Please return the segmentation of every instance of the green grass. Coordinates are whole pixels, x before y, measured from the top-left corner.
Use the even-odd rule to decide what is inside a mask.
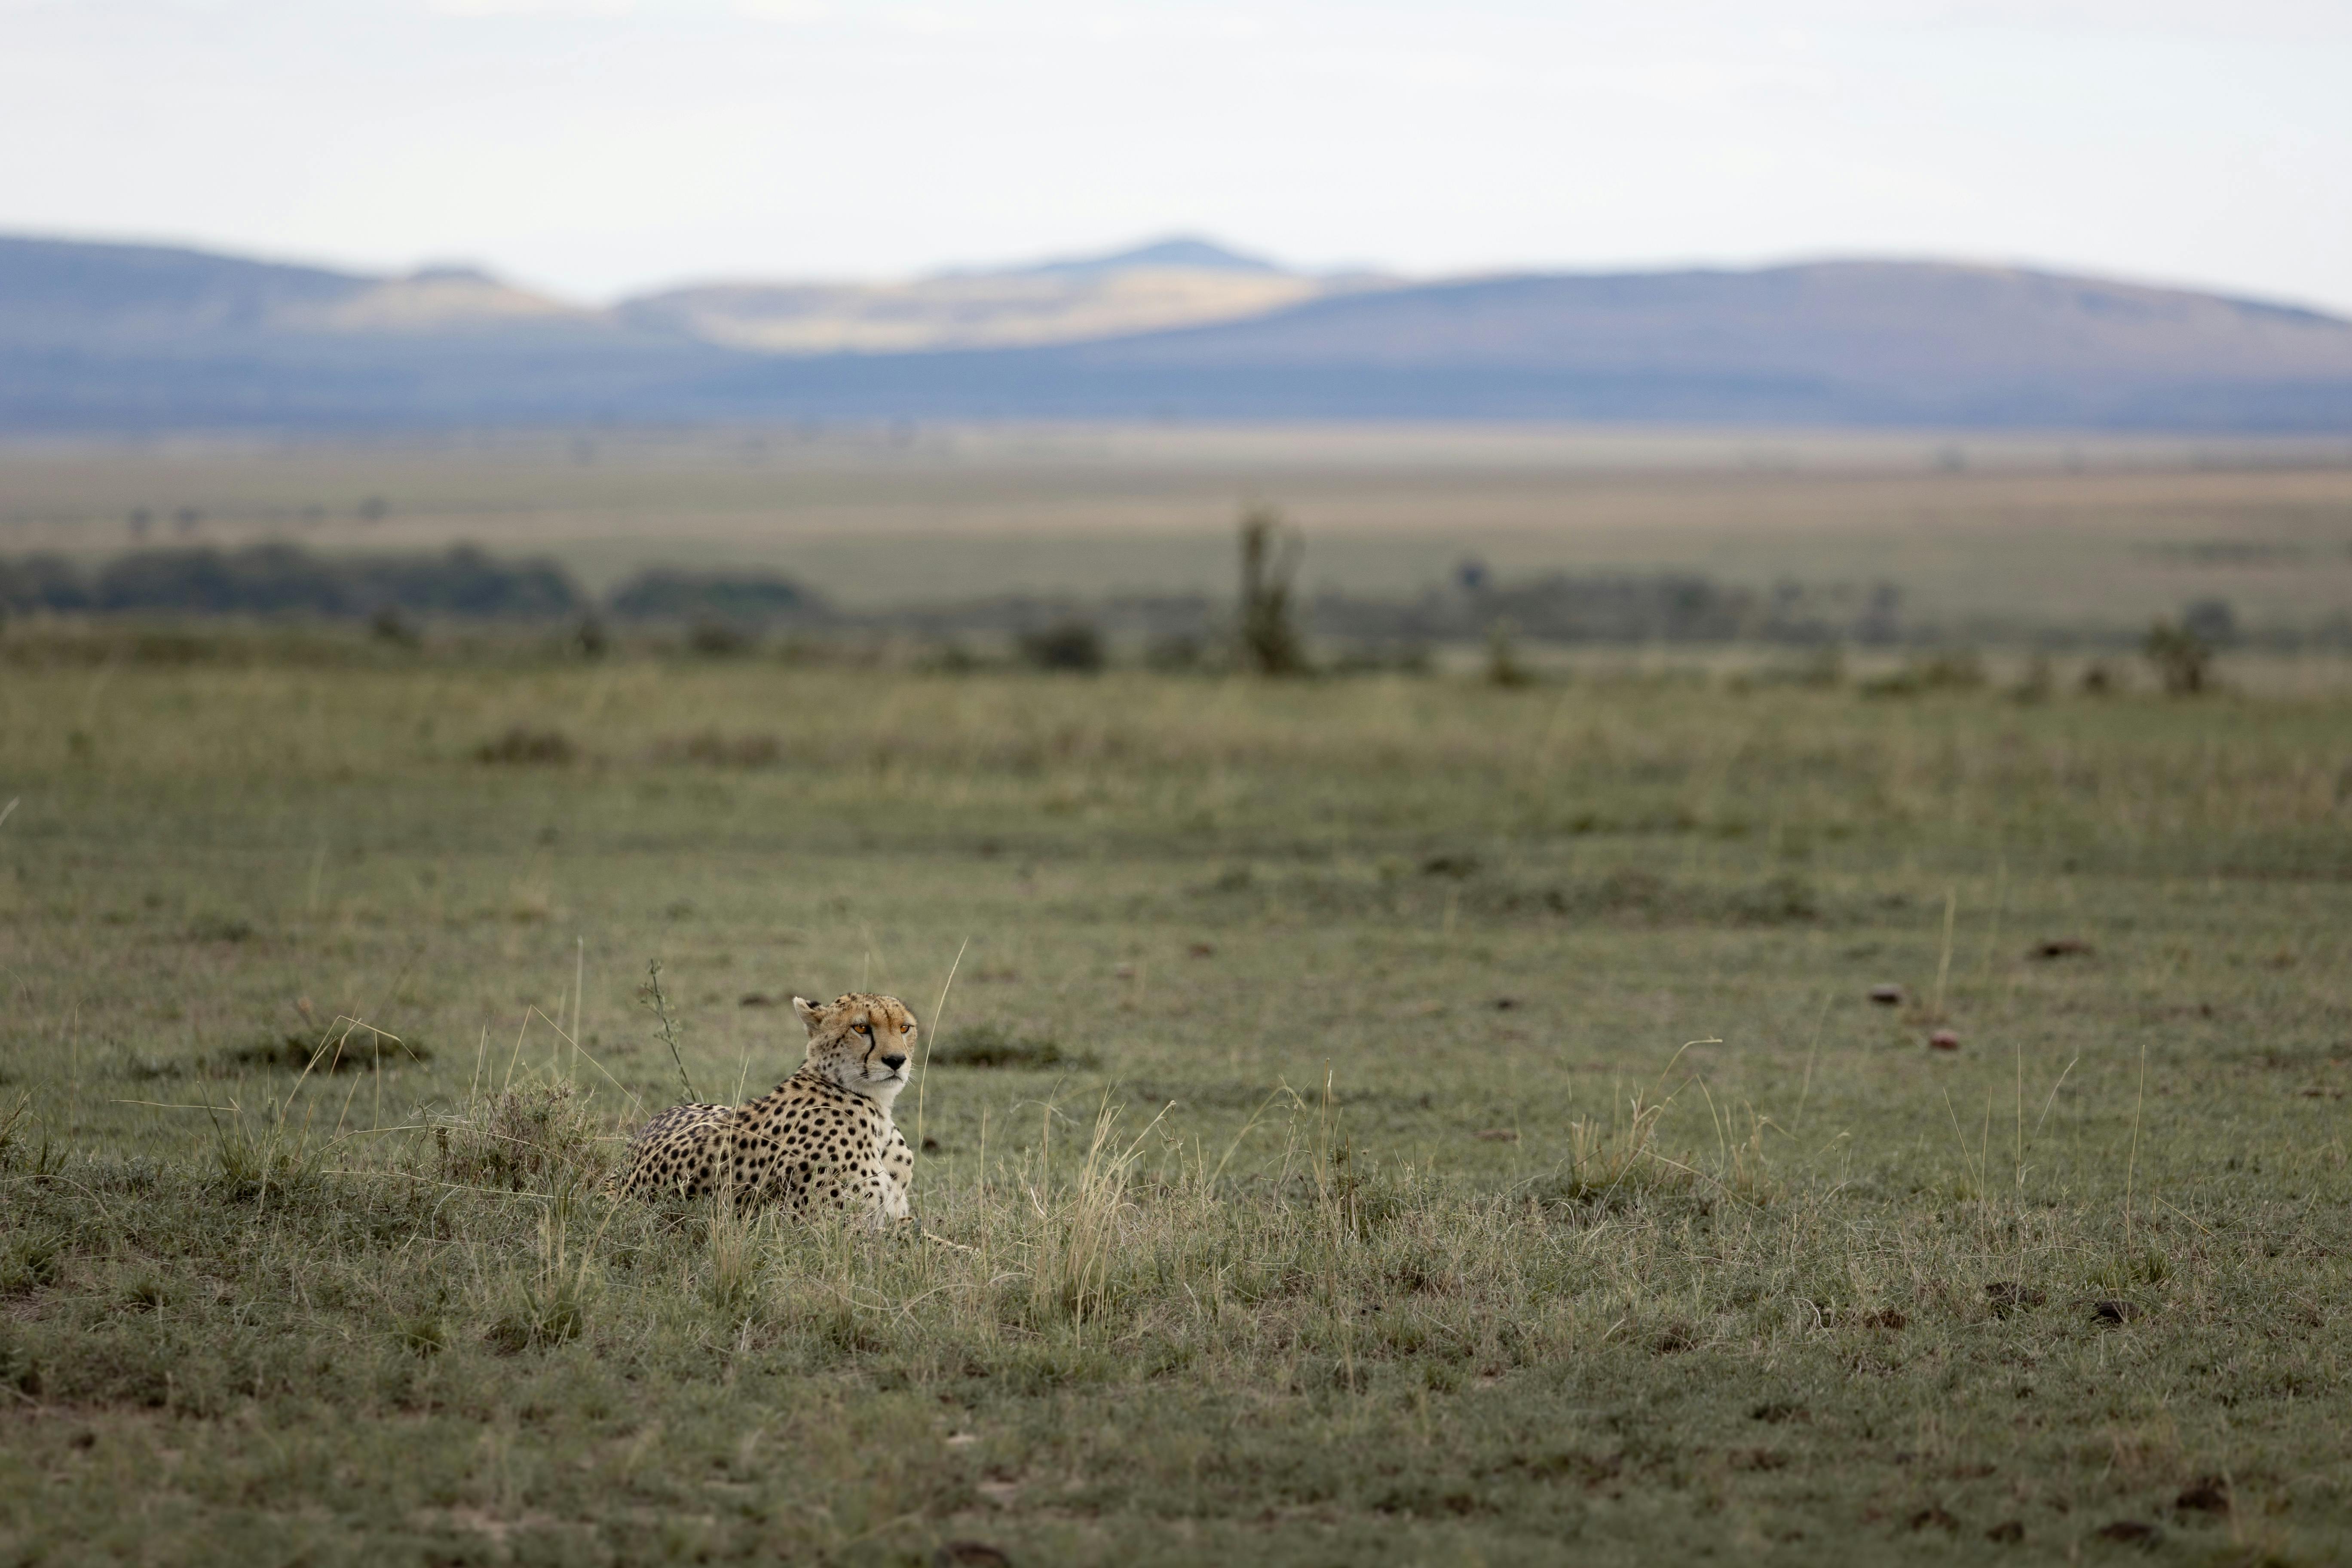
[[[1803,1563],[2139,1558],[2109,1527],[2151,1525],[2159,1561],[2326,1563],[2348,1535],[2346,1089],[2352,1087],[2352,706],[2343,699],[2013,702],[1982,692],[1899,700],[1664,675],[1507,690],[1402,677],[1276,687],[1166,678],[943,678],[739,663],[299,668],[261,658],[243,668],[8,668],[0,698],[0,1562],[923,1562],[948,1540],[989,1541],[1019,1563],[1647,1562],[1699,1554]],[[694,1209],[613,1208],[594,1190],[633,1118],[677,1097],[678,1071],[638,990],[657,958],[686,1070],[705,1092],[761,1091],[799,1059],[790,993],[890,989],[937,1027],[940,1055],[904,1100],[921,1235],[881,1239]]]

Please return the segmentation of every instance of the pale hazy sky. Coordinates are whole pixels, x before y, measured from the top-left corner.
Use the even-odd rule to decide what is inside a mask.
[[[0,0],[0,230],[173,240],[374,268],[465,259],[580,299],[709,277],[870,277],[1078,251],[1188,230],[1315,267],[1365,264],[1417,273],[1759,261],[1849,253],[2008,260],[2224,288],[2352,310],[2352,0],[1821,0],[1535,3],[1531,0]]]

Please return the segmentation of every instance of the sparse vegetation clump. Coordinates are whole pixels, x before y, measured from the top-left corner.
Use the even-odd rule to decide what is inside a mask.
[[[1507,689],[1535,684],[1536,675],[1521,659],[1517,649],[1514,626],[1507,619],[1498,619],[1488,627],[1486,651],[1485,678],[1488,685]]]
[[[714,767],[735,768],[761,768],[775,765],[783,756],[783,742],[776,734],[762,732],[729,734],[713,728],[681,737],[667,737],[656,744],[654,755],[664,761],[685,761]]]
[[[576,1193],[594,1184],[612,1164],[607,1118],[591,1110],[591,1098],[568,1079],[557,1077],[479,1094],[454,1112],[432,1122],[436,1173],[441,1179],[462,1186]]]
[[[1088,621],[1071,619],[1020,635],[1015,643],[1022,658],[1032,667],[1045,671],[1088,674],[1100,672],[1108,664],[1108,651],[1100,631]]]
[[[931,1054],[931,1064],[945,1067],[1039,1068],[1093,1068],[1101,1066],[1099,1053],[1085,1048],[1066,1048],[1054,1037],[1022,1034],[999,1024],[965,1026]]]
[[[1276,510],[1262,507],[1246,511],[1240,525],[1241,586],[1238,605],[1238,637],[1244,668],[1262,676],[1285,677],[1306,673],[1309,666],[1303,638],[1296,623],[1290,584],[1304,549],[1299,534],[1286,527]]]
[[[2152,625],[2142,644],[2142,654],[2155,670],[2162,689],[2171,697],[2194,697],[2210,689],[2214,647],[2188,624],[2161,619]]]
[[[1901,670],[1861,684],[1860,690],[1864,697],[1902,698],[1946,692],[1971,692],[1982,689],[1989,681],[1981,658],[1974,650],[1944,651],[1911,660]]]
[[[738,657],[751,652],[755,645],[755,635],[736,624],[713,617],[703,617],[696,620],[688,629],[686,642],[687,650],[698,657],[715,658]]]
[[[488,764],[509,764],[563,765],[574,761],[578,747],[560,730],[538,728],[518,723],[474,749],[475,761]]]
[[[219,1051],[209,1065],[215,1074],[270,1071],[299,1075],[310,1073],[331,1075],[386,1070],[431,1061],[433,1051],[422,1042],[393,1038],[375,1030],[335,1027],[318,1034],[292,1033],[268,1036]]]

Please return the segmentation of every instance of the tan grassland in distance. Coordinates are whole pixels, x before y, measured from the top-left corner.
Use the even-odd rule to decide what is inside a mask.
[[[1299,276],[1186,268],[1136,268],[1082,277],[1018,274],[933,278],[899,285],[722,284],[688,288],[631,302],[622,312],[632,324],[678,330],[705,342],[757,352],[791,354],[1000,347],[1078,341],[1244,318],[1299,302],[1329,291],[1324,281]]]
[[[363,333],[394,333],[433,331],[473,325],[492,325],[530,319],[566,319],[585,322],[597,319],[595,313],[476,274],[452,271],[387,279],[352,297],[308,312],[288,311],[282,323],[289,327]]]
[[[1233,518],[1244,502],[1275,503],[1308,533],[1303,584],[1364,594],[1415,593],[1474,553],[1498,572],[1694,569],[1732,583],[1895,581],[1916,614],[2132,626],[2198,596],[2227,597],[2246,625],[2309,626],[2352,601],[2352,447],[2343,442],[1616,429],[1549,426],[879,426],[474,436],[351,442],[194,442],[0,447],[0,551],[99,557],[130,547],[126,518],[142,507],[156,520],[147,542],[240,543],[283,537],[320,549],[433,549],[461,542],[557,556],[597,589],[647,563],[760,566],[803,576],[847,606],[1001,593],[1226,590]],[[170,521],[184,508],[202,515],[184,535]],[[371,497],[384,503],[380,521],[357,520]]]

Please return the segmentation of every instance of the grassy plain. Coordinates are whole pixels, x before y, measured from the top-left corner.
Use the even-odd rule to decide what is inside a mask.
[[[1981,691],[1899,700],[1654,672],[1513,690],[1407,677],[1277,685],[1170,677],[931,676],[730,661],[466,664],[427,652],[238,667],[0,666],[0,1563],[926,1562],[949,1541],[987,1542],[1019,1563],[2035,1561],[2340,1563],[2352,1529],[2347,1092],[2352,1076],[2352,708],[2334,698],[2012,701]],[[918,1239],[608,1205],[592,1189],[623,1128],[678,1089],[637,988],[654,958],[704,1093],[763,1089],[799,1058],[790,1015],[743,999],[881,987],[1009,1064],[931,1064],[900,1115],[919,1138]]]

